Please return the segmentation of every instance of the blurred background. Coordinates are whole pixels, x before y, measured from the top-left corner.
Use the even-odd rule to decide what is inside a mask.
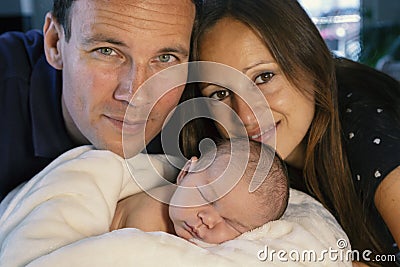
[[[343,56],[379,69],[400,80],[400,0],[298,0],[304,7],[319,29],[328,46],[336,55]],[[13,30],[24,31],[34,28],[41,29],[45,13],[51,9],[53,0],[0,0],[0,32]]]
[[[335,54],[355,60],[376,68],[400,80],[400,0],[299,0],[319,29],[328,46]]]

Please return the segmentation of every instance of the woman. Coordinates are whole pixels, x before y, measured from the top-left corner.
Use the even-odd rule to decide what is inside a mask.
[[[361,251],[369,249],[378,254],[393,252],[392,243],[400,243],[400,89],[398,82],[381,73],[347,60],[333,58],[312,21],[296,1],[268,0],[215,0],[205,2],[202,16],[193,37],[194,59],[222,63],[237,69],[254,81],[269,103],[275,121],[277,150],[290,167],[292,187],[305,191],[317,198],[336,216],[352,242],[352,248]],[[242,120],[249,137],[257,141],[266,142],[263,138],[263,130],[244,101],[231,90],[213,85],[199,88],[189,87],[185,93],[188,98],[200,94],[220,101],[232,107]],[[198,141],[206,136],[198,131],[207,128],[193,123],[183,131],[183,140],[193,139],[185,149],[188,154],[193,155]],[[217,124],[217,130],[225,138],[225,131]]]

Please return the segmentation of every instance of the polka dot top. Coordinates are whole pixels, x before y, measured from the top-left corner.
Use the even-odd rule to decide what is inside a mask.
[[[392,81],[385,82],[386,77],[383,76],[371,77],[371,73],[351,70],[351,72],[346,74],[352,77],[344,77],[345,71],[338,71],[338,92],[339,114],[341,123],[344,142],[344,146],[348,159],[355,188],[357,192],[363,201],[366,208],[373,214],[373,218],[376,218],[375,227],[388,242],[393,242],[393,239],[383,220],[376,209],[374,202],[374,195],[377,188],[384,178],[393,170],[400,165],[400,118],[399,114],[400,104],[400,89],[399,84]],[[387,94],[390,90],[391,94]]]
[[[353,95],[351,92],[346,94],[346,99],[341,99],[345,107],[345,111],[341,110],[341,121],[345,138],[346,150],[351,166],[353,177],[356,184],[362,184],[361,180],[369,179],[369,183],[374,184],[375,189],[385,176],[396,167],[400,164],[399,157],[400,153],[399,140],[400,136],[399,127],[395,126],[390,114],[386,114],[384,108],[378,105],[370,106],[372,107],[360,105],[357,101],[364,96]]]

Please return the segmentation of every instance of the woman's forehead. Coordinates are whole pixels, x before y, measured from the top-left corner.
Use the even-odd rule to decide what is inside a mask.
[[[273,59],[271,54],[265,43],[260,36],[260,35],[247,25],[237,20],[230,18],[224,18],[220,20],[201,37],[200,48],[200,59],[220,62],[233,67],[232,65],[240,60],[249,61],[254,61],[259,60],[259,55],[266,55]]]

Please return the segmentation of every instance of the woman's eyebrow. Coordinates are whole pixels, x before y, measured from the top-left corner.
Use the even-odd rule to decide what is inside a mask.
[[[199,89],[202,91],[206,89],[212,89],[213,87],[217,87],[213,84],[207,83],[200,83],[199,85]]]
[[[229,86],[219,85],[221,84],[207,83],[200,83],[199,87],[201,91],[206,89],[210,89],[227,90],[231,90],[227,87]]]
[[[276,62],[271,60],[262,60],[258,61],[248,66],[241,71],[244,73],[245,73],[249,70],[260,65],[267,64],[276,64]]]

